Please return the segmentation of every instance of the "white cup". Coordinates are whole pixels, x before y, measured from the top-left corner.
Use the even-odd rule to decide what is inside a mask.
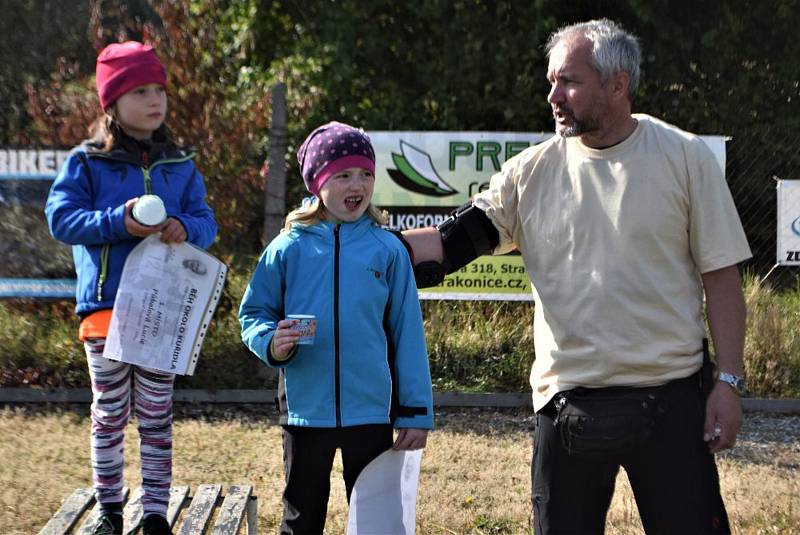
[[[167,213],[163,201],[157,195],[149,194],[145,194],[140,197],[133,206],[131,212],[132,218],[142,225],[149,226],[157,226],[164,222],[167,218]]]
[[[296,343],[299,345],[311,345],[314,343],[316,328],[316,319],[314,315],[300,314],[288,314],[287,319],[298,321],[291,327],[294,330],[301,333],[301,336]]]

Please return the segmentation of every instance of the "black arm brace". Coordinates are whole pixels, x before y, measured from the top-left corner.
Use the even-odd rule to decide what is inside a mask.
[[[499,243],[499,233],[491,221],[482,210],[474,207],[471,202],[463,205],[453,212],[450,216],[437,226],[442,238],[445,257],[443,264],[433,261],[422,262],[414,266],[415,277],[418,288],[423,288],[437,285],[441,283],[445,275],[456,271],[476,258],[493,250]]]

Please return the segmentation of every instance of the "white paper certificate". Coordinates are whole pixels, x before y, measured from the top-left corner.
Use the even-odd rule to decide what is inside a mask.
[[[416,502],[422,450],[404,451],[387,450],[380,455],[364,468],[358,477],[351,496],[347,531],[347,535],[415,535]]]
[[[147,237],[132,250],[126,260],[115,302],[103,357],[177,374],[190,375],[194,372],[203,339],[222,291],[227,271],[226,265],[206,252],[186,242],[178,244],[164,244],[158,235],[154,234]]]

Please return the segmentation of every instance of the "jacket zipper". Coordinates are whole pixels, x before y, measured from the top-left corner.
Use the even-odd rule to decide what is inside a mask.
[[[195,154],[191,153],[185,157],[161,160],[156,162],[151,166],[148,157],[145,152],[142,156],[143,161],[141,167],[144,177],[144,187],[146,195],[151,193],[151,179],[150,170],[157,165],[168,163],[180,163],[191,159]],[[108,266],[111,244],[103,244],[101,251],[101,259],[100,272],[97,285],[97,302],[102,301],[102,292],[104,284],[107,278]],[[337,391],[337,407],[338,405],[338,389]]]
[[[143,172],[145,183],[145,193],[150,194],[151,192],[151,170],[159,165],[173,163],[181,163],[190,160],[194,157],[194,153],[188,153],[186,156],[159,160],[151,164],[148,157],[140,158],[138,165]],[[94,154],[93,152],[92,156],[114,161],[120,161],[132,164],[136,163],[130,159],[117,158],[100,153],[101,154]]]
[[[141,167],[144,177],[144,181],[145,194],[151,194],[152,190],[151,185],[152,181],[151,176],[151,170],[159,165],[171,163],[181,163],[192,159],[193,153],[185,157],[161,160],[155,162],[151,165],[148,165],[146,160]]]
[[[334,322],[334,343],[335,371],[335,395],[336,417],[336,426],[341,428],[341,395],[340,372],[340,352],[339,329],[339,260],[340,246],[339,235],[340,225],[337,224],[334,230]]]
[[[111,244],[107,243],[102,246],[101,252],[100,273],[98,278],[97,291],[97,300],[98,302],[102,301],[102,290],[107,277],[108,269],[108,260],[109,260]]]
[[[149,167],[149,156],[147,152],[142,152],[141,157],[141,168],[143,173],[144,179],[144,188],[145,194],[151,194],[151,179]]]
[[[102,301],[102,290],[107,277],[109,256],[111,244],[103,244],[101,251],[100,272],[97,287],[97,298],[98,302]],[[146,194],[149,194],[151,190],[151,179],[148,166],[149,162],[149,155],[144,151],[141,156],[141,167],[144,177],[144,189]]]

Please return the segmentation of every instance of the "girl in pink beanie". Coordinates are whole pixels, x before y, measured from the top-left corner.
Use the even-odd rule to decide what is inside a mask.
[[[131,387],[135,392],[141,456],[144,518],[141,527],[145,535],[160,535],[172,533],[166,514],[172,478],[172,398],[174,374],[104,358],[103,351],[122,270],[129,252],[146,236],[159,232],[163,243],[190,242],[204,249],[213,243],[218,228],[212,211],[205,202],[206,192],[202,176],[193,163],[194,152],[176,147],[164,125],[167,108],[166,72],[151,46],[131,41],[107,46],[97,57],[96,83],[103,114],[92,126],[93,137],[73,150],[50,189],[45,210],[52,236],[72,246],[77,278],[76,311],[80,318],[79,338],[84,342],[93,391],[91,449],[94,489],[102,512],[93,533],[111,535],[123,533],[123,442],[130,411]],[[133,216],[144,212],[132,208],[143,195],[163,206],[159,218],[151,221]]]

